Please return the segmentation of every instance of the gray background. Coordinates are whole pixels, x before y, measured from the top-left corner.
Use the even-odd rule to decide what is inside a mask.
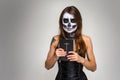
[[[120,58],[119,60],[120,54],[120,35],[119,37],[120,31],[120,1],[118,0],[0,0],[0,80],[54,80],[55,77],[57,72],[57,65],[53,66],[55,67],[50,70],[46,70],[44,67],[44,64],[47,54],[49,47],[50,42],[53,35],[58,34],[58,20],[61,12],[66,6],[73,5],[77,7],[80,11],[83,19],[83,33],[91,37],[93,43],[94,53],[96,58],[97,66],[97,71],[93,72],[89,71],[85,68],[84,69],[85,72],[88,77],[89,80],[119,80],[120,78],[119,73],[120,75]]]

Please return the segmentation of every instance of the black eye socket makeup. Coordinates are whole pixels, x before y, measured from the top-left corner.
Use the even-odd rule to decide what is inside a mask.
[[[69,21],[69,19],[65,18],[63,19],[64,23],[68,23]]]
[[[76,22],[75,19],[70,19],[71,21],[71,23],[75,23]]]
[[[69,21],[69,19],[68,18],[64,18],[63,21],[64,23],[68,23]],[[75,23],[76,22],[75,19],[70,19],[71,24],[72,23]]]

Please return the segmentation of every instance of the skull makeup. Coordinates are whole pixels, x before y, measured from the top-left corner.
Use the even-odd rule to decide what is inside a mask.
[[[77,27],[77,25],[75,21],[75,19],[73,15],[68,13],[64,13],[62,21],[63,25],[63,29],[68,33],[72,33],[72,32],[76,31]]]

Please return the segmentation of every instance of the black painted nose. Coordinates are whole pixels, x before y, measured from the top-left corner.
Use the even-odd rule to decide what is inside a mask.
[[[71,25],[72,24],[68,23],[68,27],[71,27]]]

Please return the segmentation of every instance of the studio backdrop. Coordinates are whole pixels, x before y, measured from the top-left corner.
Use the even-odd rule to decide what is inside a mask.
[[[119,80],[120,78],[119,73],[120,75],[120,57],[120,35],[119,37],[120,31],[120,1],[118,0],[112,0],[114,1],[108,0],[61,0],[1,0],[0,3],[0,80],[55,80],[56,75],[58,70],[58,68],[57,64],[51,69],[49,70],[45,69],[44,65],[50,45],[51,40],[53,36],[59,33],[58,26],[59,28],[59,18],[61,13],[64,8],[71,5],[76,6],[79,10],[82,16],[83,24],[83,34],[90,36],[92,40],[94,52],[97,64],[97,70],[94,72],[88,71],[85,67],[84,70],[89,80]]]

